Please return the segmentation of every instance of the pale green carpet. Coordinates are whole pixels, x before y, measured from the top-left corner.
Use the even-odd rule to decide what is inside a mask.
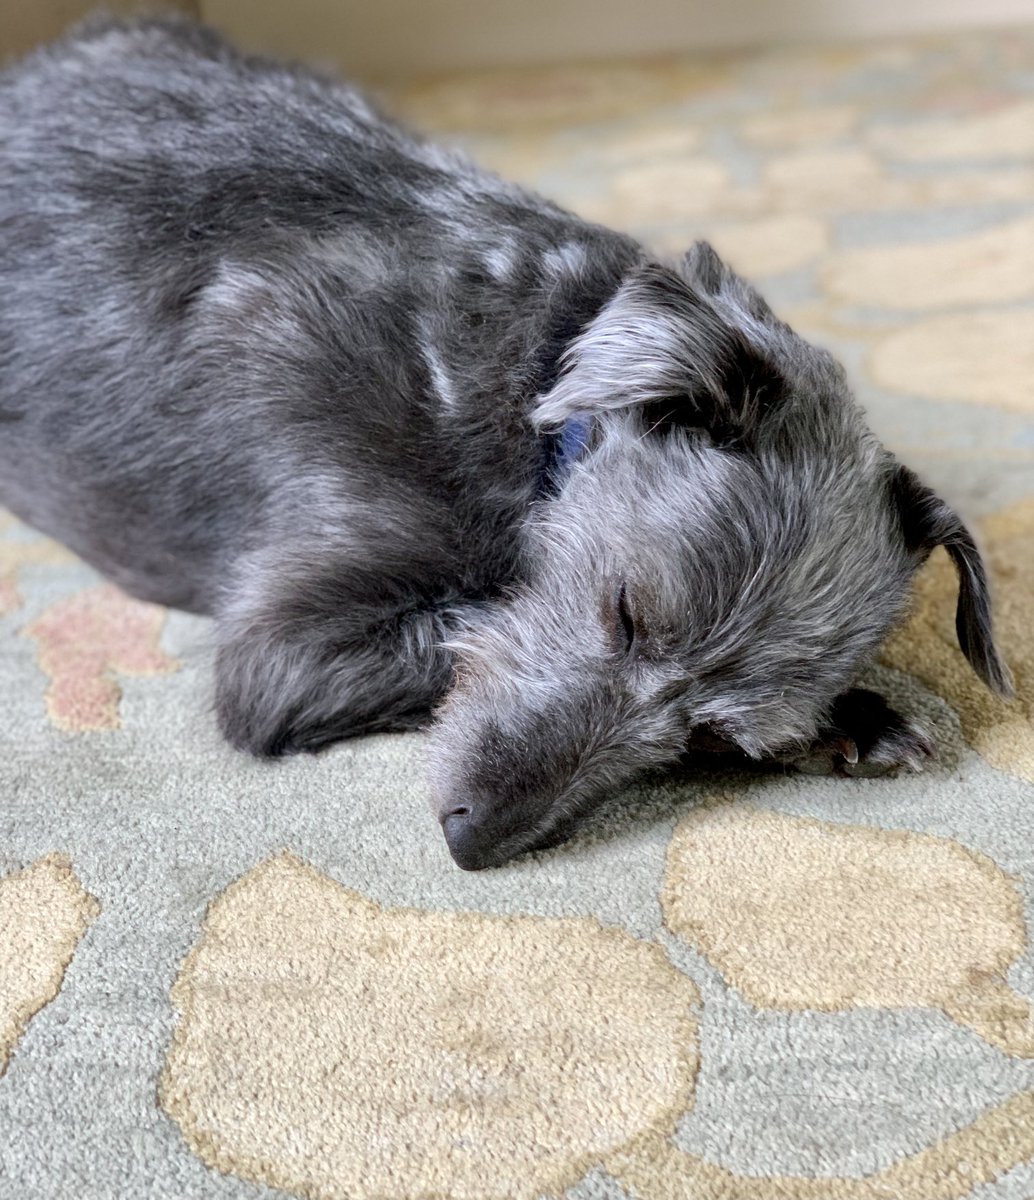
[[[630,229],[671,253],[703,233],[763,287],[781,312],[842,356],[880,434],[980,525],[996,578],[1001,637],[1020,689],[1011,708],[984,696],[952,643],[953,579],[943,560],[925,574],[913,624],[890,645],[879,682],[937,730],[941,752],[923,776],[877,781],[777,777],[695,778],[636,791],[569,846],[477,876],[455,870],[425,800],[418,735],[367,739],[314,759],[263,766],[221,746],[208,710],[211,679],[205,622],[130,603],[52,545],[11,522],[0,527],[0,1197],[9,1200],[297,1196],[378,1200],[523,1198],[729,1200],[1029,1200],[1034,1194],[1034,967],[1029,946],[1034,853],[1034,34],[1025,33],[689,62],[493,74],[413,88],[393,102],[412,118],[590,216]]]

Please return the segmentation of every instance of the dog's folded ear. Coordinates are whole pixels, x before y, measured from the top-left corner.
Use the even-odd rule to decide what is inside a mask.
[[[708,242],[699,239],[685,254],[680,265],[680,276],[693,288],[715,299],[719,305],[736,314],[741,321],[745,314],[754,321],[779,324],[770,307],[758,291],[724,262]]]
[[[952,560],[958,574],[959,590],[956,617],[957,638],[963,653],[981,679],[997,694],[1008,697],[1014,692],[1011,676],[994,643],[990,592],[985,565],[972,535],[952,508],[920,481],[913,471],[902,465],[896,465],[890,486],[899,515],[907,548],[925,559],[936,545],[944,546]]]
[[[774,352],[779,337],[786,332],[757,293],[731,271],[705,243],[698,243],[685,259],[681,272],[651,263],[635,270],[563,353],[559,381],[536,404],[532,419],[539,430],[558,430],[572,417],[639,410],[647,428],[674,425],[705,429],[723,441],[748,436],[764,412],[782,400],[787,386]]]

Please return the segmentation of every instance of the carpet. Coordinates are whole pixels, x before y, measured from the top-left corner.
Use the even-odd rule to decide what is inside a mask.
[[[895,703],[930,724],[941,748],[923,774],[877,780],[687,771],[630,790],[566,846],[472,876],[454,868],[426,802],[419,735],[369,737],[315,758],[269,764],[247,760],[220,744],[211,714],[210,631],[204,621],[129,600],[56,545],[0,516],[0,1195],[5,1200],[301,1196],[315,1200],[962,1200],[1030,1200],[1034,1195],[1034,422],[1034,30],[690,60],[493,72],[413,84],[387,97],[400,113],[592,218],[627,229],[668,253],[704,235],[764,289],[782,315],[841,356],[881,437],[974,521],[993,571],[1001,642],[1017,679],[1017,700],[1003,704],[982,691],[953,642],[953,573],[939,552],[918,581],[913,614],[872,673]]]

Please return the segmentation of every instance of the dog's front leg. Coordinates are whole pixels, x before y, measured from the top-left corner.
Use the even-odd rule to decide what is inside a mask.
[[[780,757],[782,761],[808,774],[841,774],[855,776],[881,776],[903,769],[921,771],[925,760],[935,752],[932,738],[922,727],[898,713],[877,693],[856,687],[841,695],[834,704],[829,721],[812,744],[801,753]]]
[[[322,571],[319,576],[286,574],[286,581],[238,600],[219,620],[216,666],[216,708],[221,729],[231,744],[262,757],[319,750],[331,742],[368,733],[417,728],[426,723],[431,709],[450,684],[450,655],[442,646],[463,606],[404,604],[402,598],[371,599],[354,572],[338,575]]]

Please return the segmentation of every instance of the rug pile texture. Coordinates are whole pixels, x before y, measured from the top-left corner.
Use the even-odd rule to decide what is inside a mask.
[[[975,523],[993,571],[1001,642],[1017,679],[1017,700],[999,703],[983,691],[953,643],[954,577],[940,552],[921,576],[910,623],[892,638],[873,677],[892,699],[935,731],[940,751],[923,774],[876,780],[690,771],[630,792],[567,846],[474,876],[454,868],[426,803],[419,735],[374,737],[283,764],[251,762],[220,744],[211,714],[210,630],[205,621],[131,601],[55,544],[0,514],[0,1196],[5,1200],[173,1200],[291,1196],[328,1200],[1024,1200],[1034,1197],[1034,249],[1034,30],[723,58],[471,74],[412,86],[387,98],[402,115],[591,218],[629,230],[668,255],[705,235],[767,294],[780,314],[842,357],[878,434]]]

